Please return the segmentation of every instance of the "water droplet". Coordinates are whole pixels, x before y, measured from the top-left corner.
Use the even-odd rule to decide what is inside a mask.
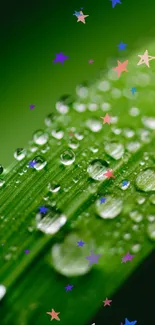
[[[41,170],[46,166],[47,162],[42,156],[37,156],[32,160],[36,162],[35,166],[34,164],[34,169],[39,170]]]
[[[136,202],[140,205],[144,203],[146,199],[145,198],[145,197],[140,196],[136,198]]]
[[[56,107],[57,111],[61,114],[67,114],[69,110],[69,106],[72,102],[71,96],[67,95],[64,96],[63,95],[57,103],[56,102]]]
[[[34,133],[33,137],[33,141],[38,145],[45,145],[43,144],[47,143],[48,139],[48,134],[44,133],[44,131],[42,130],[38,130]]]
[[[124,153],[124,146],[121,144],[113,142],[109,143],[108,142],[105,146],[105,152],[111,157],[116,160],[119,160],[121,157],[122,159],[122,157]]]
[[[76,88],[76,92],[79,97],[83,99],[87,98],[88,96],[89,91],[88,93],[88,87],[85,85],[78,85]]]
[[[56,128],[58,129],[52,130],[51,134],[54,138],[58,139],[62,139],[64,135],[64,133],[60,128]]]
[[[98,105],[95,103],[89,103],[88,106],[88,110],[91,111],[96,111],[98,109]]]
[[[0,165],[0,174],[4,173],[3,172],[3,167],[4,166]]]
[[[111,94],[112,98],[117,99],[121,97],[122,95],[122,91],[120,89],[114,88],[111,90]]]
[[[95,180],[100,181],[104,180],[105,178],[106,180],[106,176],[104,176],[104,174],[107,170],[108,164],[106,161],[100,159],[96,159],[92,161],[89,165],[87,169],[87,171],[90,177]]]
[[[142,117],[142,122],[144,125],[145,126],[150,129],[153,130],[155,130],[155,118],[153,117]]]
[[[75,160],[75,156],[74,152],[70,149],[68,149],[64,151],[60,156],[60,160],[62,164],[67,165],[71,165]]]
[[[116,217],[121,213],[123,206],[123,204],[122,199],[114,197],[106,196],[106,200],[104,204],[101,204],[99,199],[96,202],[96,209],[97,213],[101,218],[106,219],[112,219]]]
[[[155,222],[150,224],[149,224],[147,228],[147,232],[149,239],[153,240],[154,242],[155,238]]]
[[[99,132],[102,128],[102,124],[100,120],[99,122],[99,120],[95,118],[92,118],[86,121],[86,126],[93,132]]]
[[[155,204],[155,194],[153,194],[149,197],[149,201],[153,204]]]
[[[141,245],[138,243],[137,243],[131,246],[131,252],[134,253],[138,253],[141,249]]]
[[[73,103],[73,105],[74,110],[76,110],[78,112],[84,112],[86,109],[86,104],[82,103],[78,103],[77,102]]]
[[[102,111],[106,112],[110,110],[111,108],[111,107],[110,103],[104,102],[106,103],[101,104],[101,107]]]
[[[152,169],[147,169],[143,171],[139,173],[139,174],[136,179],[136,184],[138,188],[139,189],[145,192],[154,191],[155,189],[155,171]]]
[[[138,151],[141,146],[139,142],[137,141],[133,142],[131,142],[127,144],[127,148],[129,152],[133,152],[133,153],[137,151]]]
[[[111,128],[111,129],[113,133],[117,135],[121,134],[122,130],[118,128],[114,127]]]
[[[70,138],[69,144],[68,144],[70,148],[75,149],[77,149],[79,146],[79,144],[77,140],[73,138],[71,140]]]
[[[70,235],[66,237],[64,242],[60,244],[57,244],[53,245],[51,252],[52,258],[52,263],[57,272],[67,277],[78,276],[84,275],[84,274],[88,273],[91,268],[91,267],[85,257],[89,255],[89,251],[88,249],[89,245],[87,242],[87,248],[85,244],[80,250],[77,246],[77,240],[78,242],[80,238],[81,237],[75,234],[70,234]]]
[[[14,153],[14,158],[18,160],[19,161],[25,158],[26,154],[27,153],[25,149],[21,148],[17,148],[15,152]]]
[[[140,113],[139,108],[135,107],[133,107],[129,110],[129,114],[132,116],[138,116]]]
[[[99,90],[105,92],[109,91],[110,87],[110,85],[109,81],[100,81],[97,87]]]
[[[57,233],[66,222],[67,220],[66,216],[57,211],[53,208],[50,207],[52,206],[47,206],[48,210],[46,214],[47,215],[42,215],[40,212],[36,214],[36,228],[46,234],[53,234]]]
[[[55,193],[59,191],[60,189],[60,185],[56,184],[58,183],[52,182],[48,184],[48,189],[53,193]]]
[[[0,189],[5,183],[6,182],[2,179],[0,179]]]
[[[0,299],[1,301],[4,296],[5,296],[6,292],[6,287],[4,285],[0,284]]]
[[[94,153],[98,152],[98,148],[93,147],[89,147],[90,151]]]
[[[139,131],[138,129],[138,133],[142,142],[147,143],[149,143],[151,140],[150,136],[150,132],[149,131],[144,129],[140,129]]]
[[[148,216],[147,217],[148,221],[150,222],[154,222],[155,220],[155,216],[150,215]]]
[[[131,234],[129,233],[125,233],[127,234],[124,234],[123,238],[126,240],[130,240],[131,238]]]
[[[136,211],[131,211],[129,214],[130,218],[135,222],[138,223],[142,221],[143,217],[144,216],[140,213],[138,212],[140,211],[134,210]]]
[[[75,138],[76,136],[77,140],[81,141],[84,137],[83,134],[77,133],[75,133]]]
[[[45,119],[45,123],[48,127],[52,126],[53,123],[55,118],[54,113],[53,115],[52,113],[48,115]]]
[[[123,130],[123,133],[126,138],[132,138],[135,134],[135,132],[131,129],[127,128]]]

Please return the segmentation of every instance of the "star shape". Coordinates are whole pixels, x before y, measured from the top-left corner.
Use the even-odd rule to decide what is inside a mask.
[[[61,312],[55,312],[53,308],[52,311],[53,312],[45,312],[48,314],[52,317],[51,320],[56,319],[56,320],[60,320],[60,317],[59,319],[58,314]]]
[[[29,250],[25,250],[25,254],[28,254],[29,252]]]
[[[132,87],[131,90],[132,94],[135,95],[133,94],[137,91],[135,87]]]
[[[148,50],[146,50],[143,55],[139,55],[137,56],[141,58],[140,59],[138,63],[136,64],[139,65],[144,64],[144,63],[149,67],[150,67],[149,62],[150,61],[154,59],[155,59],[155,57],[151,56],[148,55]]]
[[[79,247],[80,245],[82,248],[85,243],[81,240],[77,242],[78,244]]]
[[[101,205],[103,203],[105,203],[106,199],[107,198],[101,198],[100,201]]]
[[[68,59],[69,57],[64,55],[61,51],[60,53],[56,54],[56,58],[52,61],[55,63],[60,62],[62,64],[64,64],[64,61]]]
[[[124,186],[128,185],[128,180],[127,182],[126,180],[122,182],[123,187]]]
[[[98,259],[103,255],[98,254],[94,254],[92,251],[90,255],[85,258],[88,260],[89,260],[89,265],[96,264],[98,263]]]
[[[67,293],[67,291],[71,291],[73,287],[73,285],[67,285],[65,288]]]
[[[122,263],[126,263],[128,261],[132,261],[132,257],[133,258],[135,257],[132,255],[130,255],[129,251],[122,259]]]
[[[81,22],[85,24],[85,18],[89,16],[90,15],[84,15],[82,11],[80,11],[80,16],[76,17],[78,18],[77,22],[81,21]]]
[[[110,124],[111,117],[107,114],[106,113],[105,117],[101,117],[103,120],[103,124],[107,123],[107,124],[111,125]]]
[[[136,321],[132,321],[130,322],[126,317],[125,322],[125,324],[123,325],[134,325],[138,322],[135,320]]]
[[[117,4],[123,4],[119,1],[121,0],[110,0],[112,3],[112,7],[113,9],[116,5]]]
[[[113,300],[109,300],[107,297],[106,300],[102,302],[104,302],[104,308],[106,306],[110,306],[110,304],[112,301]]]
[[[79,12],[75,11],[75,13],[73,15],[77,17],[83,15]]]
[[[111,170],[112,171],[108,170],[107,170],[105,174],[104,172],[104,176],[107,176],[108,179],[113,178],[115,178],[114,174],[113,176],[113,171]]]
[[[43,206],[41,206],[40,208],[39,206],[40,213],[46,214],[46,213],[48,210],[49,209]]]
[[[35,107],[35,105],[31,105],[29,106],[31,110]]]
[[[128,44],[124,44],[123,42],[119,42],[121,43],[118,45],[119,50],[125,50],[127,45]]]
[[[88,62],[90,63],[88,64],[92,64],[94,62],[91,58]]]
[[[113,70],[117,72],[118,76],[119,77],[120,77],[122,72],[125,71],[123,72],[128,72],[127,68],[126,67],[128,63],[128,60],[127,60],[123,62],[117,61],[118,65],[119,66],[114,67]]]
[[[34,167],[36,163],[36,161],[34,160],[32,161],[30,161],[29,164],[29,168],[32,167],[30,168],[34,168]]]

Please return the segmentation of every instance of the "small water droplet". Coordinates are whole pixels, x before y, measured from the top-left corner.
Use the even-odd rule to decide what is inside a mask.
[[[139,196],[136,198],[136,202],[140,205],[142,205],[145,201],[146,200],[145,197]]]
[[[75,149],[77,149],[79,146],[79,144],[77,140],[73,138],[71,140],[70,138],[69,144],[68,144],[70,148]]]
[[[114,197],[106,196],[106,200],[104,204],[101,204],[99,199],[96,202],[96,209],[97,213],[101,218],[106,219],[112,219],[116,217],[121,213],[123,206],[123,204],[122,199]]]
[[[122,95],[122,91],[121,90],[117,88],[113,88],[111,91],[111,94],[112,98],[117,99],[121,97]]]
[[[149,201],[153,204],[155,204],[155,194],[153,194],[149,197]]]
[[[96,111],[98,109],[98,105],[95,103],[89,103],[88,106],[88,110],[91,111]]]
[[[137,141],[133,142],[131,142],[127,144],[127,149],[129,152],[133,152],[133,153],[137,151],[138,151],[141,146],[139,142]]]
[[[150,129],[153,130],[155,130],[155,118],[153,117],[142,117],[142,122],[144,125],[145,126]]]
[[[45,119],[45,123],[48,127],[52,126],[53,123],[55,118],[54,113],[53,115],[52,113],[48,115]]]
[[[3,167],[4,166],[0,165],[0,174],[4,173],[3,172]]]
[[[46,214],[47,215],[42,215],[40,212],[36,214],[36,228],[46,234],[54,234],[58,232],[61,227],[65,224],[67,220],[66,216],[57,211],[53,208],[50,207],[52,206],[47,206],[48,210]]]
[[[135,134],[135,132],[131,129],[127,128],[123,130],[123,133],[126,138],[132,138]]]
[[[0,189],[5,183],[6,182],[2,179],[0,179]]]
[[[102,128],[102,124],[100,120],[99,122],[99,120],[95,118],[90,118],[92,119],[88,119],[86,122],[86,126],[93,132],[99,132]]]
[[[106,102],[102,104],[101,103],[101,107],[102,111],[106,112],[110,110],[111,108],[111,107],[110,103]]]
[[[133,107],[129,110],[129,114],[132,116],[138,116],[140,113],[139,108],[135,107]]]
[[[145,143],[149,143],[151,140],[150,136],[150,132],[149,131],[144,129],[140,129],[139,131],[138,129],[138,134],[140,137],[141,141]]]
[[[48,190],[49,188],[50,192],[55,193],[59,191],[60,189],[60,185],[56,184],[58,183],[52,182],[48,184]]]
[[[69,110],[69,106],[72,102],[71,96],[70,95],[67,95],[63,96],[57,101],[56,106],[57,111],[61,114],[67,114]]]
[[[34,133],[33,137],[33,141],[38,145],[43,145],[47,143],[48,139],[48,134],[44,133],[44,131],[42,130],[38,130]]]
[[[129,240],[131,239],[131,234],[129,233],[125,233],[127,234],[124,234],[123,238],[128,241]]]
[[[62,164],[67,165],[71,165],[75,160],[75,156],[74,152],[70,149],[68,149],[64,151],[60,156],[60,160]]]
[[[54,138],[58,139],[62,139],[64,135],[64,133],[60,128],[56,128],[58,129],[52,130],[51,134]]]
[[[150,222],[154,222],[155,220],[155,216],[150,215],[148,216],[147,217],[148,221]]]
[[[73,109],[80,113],[80,112],[84,112],[86,109],[86,104],[82,103],[79,103],[75,102],[74,104],[73,102]]]
[[[131,252],[134,253],[138,253],[141,249],[141,245],[139,243],[135,243],[135,244],[131,246]]]
[[[110,87],[110,82],[108,81],[103,80],[105,81],[100,81],[98,84],[97,88],[101,91],[105,92],[109,91]]]
[[[82,85],[78,85],[76,88],[76,92],[79,97],[83,99],[87,98],[88,96],[89,91],[88,93],[88,87],[84,84]]]
[[[139,211],[135,210],[136,211],[131,211],[129,214],[129,215],[132,220],[133,221],[137,223],[141,222],[143,220],[143,216]]]
[[[97,159],[96,159],[92,161],[89,165],[87,169],[87,171],[90,177],[95,180],[100,181],[104,180],[105,178],[106,180],[106,176],[104,176],[104,174],[107,170],[108,164],[105,160]]]
[[[155,221],[154,223],[150,223],[147,228],[147,232],[149,239],[153,240],[154,242],[155,238]]]
[[[21,148],[17,148],[15,152],[14,153],[14,158],[19,161],[25,158],[26,157],[26,153],[27,153],[25,149]]]
[[[152,169],[147,169],[143,171],[139,173],[139,174],[136,179],[136,184],[138,188],[139,189],[145,192],[154,191],[155,189],[155,171]]]
[[[89,147],[90,151],[94,153],[98,152],[98,148],[93,147]]]
[[[39,170],[41,170],[46,166],[47,162],[42,156],[37,156],[32,160],[36,162],[35,166],[34,164],[34,169]]]
[[[112,143],[107,143],[105,146],[105,152],[111,157],[116,160],[119,160],[121,157],[122,159],[122,157],[124,153],[124,147],[123,145],[119,143],[111,142]]]
[[[111,129],[113,133],[117,135],[121,134],[122,130],[118,128],[114,127],[111,128]]]
[[[0,299],[1,301],[4,296],[5,296],[6,292],[6,287],[4,285],[0,284]]]

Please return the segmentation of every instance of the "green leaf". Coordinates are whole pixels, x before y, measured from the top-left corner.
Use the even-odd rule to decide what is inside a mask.
[[[75,100],[69,97],[61,99],[57,104],[57,114],[46,117],[45,124],[45,130],[36,131],[26,151],[20,149],[15,153],[16,161],[1,176],[0,214],[1,218],[1,248],[0,289],[1,299],[6,287],[6,293],[2,300],[2,314],[1,319],[4,325],[16,325],[49,324],[49,315],[45,314],[53,308],[59,313],[62,325],[71,324],[78,325],[88,321],[102,304],[105,297],[110,297],[124,281],[153,249],[155,238],[155,223],[154,206],[155,202],[154,135],[155,126],[154,107],[155,94],[154,87],[153,60],[149,70],[145,65],[137,66],[137,55],[133,54],[129,59],[128,73],[123,73],[119,80],[111,68],[117,65],[115,61],[110,63],[107,74],[103,73],[92,83],[78,86],[76,90],[77,94]],[[88,261],[84,258],[89,254],[91,249],[97,254],[102,254],[98,264],[88,267]],[[135,256],[133,261],[122,264],[121,259],[128,251]],[[112,116],[111,125],[102,124],[101,117],[107,113]],[[103,175],[108,168],[114,171],[115,179],[108,180]],[[47,214],[42,217],[38,210],[44,204],[48,209]],[[65,292],[65,286],[70,283],[74,285],[72,292]],[[85,242],[85,247],[77,247],[77,241],[81,239]],[[32,160],[36,160],[35,168],[29,168],[28,163]],[[133,95],[129,90],[133,87],[137,87],[137,92]],[[105,197],[107,202],[100,204],[100,197]],[[128,181],[126,188],[121,184],[124,180]],[[147,50],[152,53],[153,49],[150,45]],[[25,254],[24,250],[29,250],[29,254]],[[144,53],[143,49],[138,53]]]

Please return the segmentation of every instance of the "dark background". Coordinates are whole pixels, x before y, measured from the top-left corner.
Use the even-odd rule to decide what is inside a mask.
[[[128,45],[126,52],[127,56],[141,47],[147,48],[147,42],[154,39],[155,31],[154,15],[155,9],[155,2],[151,0],[145,2],[129,0],[122,1],[121,5],[117,4],[113,10],[110,0],[102,0],[91,1],[85,0],[79,1],[30,1],[23,1],[5,2],[1,4],[0,17],[0,37],[1,41],[0,60],[0,109],[1,115],[0,140],[0,163],[6,167],[13,161],[13,153],[16,148],[25,147],[33,132],[37,129],[43,128],[44,124],[43,120],[47,114],[55,110],[55,101],[64,94],[74,94],[76,85],[95,76],[98,71],[106,66],[107,59],[114,57],[121,58],[122,53],[118,51],[117,45],[122,41]],[[130,320],[137,320],[137,324],[146,325],[155,325],[153,301],[154,301],[154,266],[155,254],[147,259],[114,297],[107,297],[113,300],[111,307],[102,308],[102,312],[97,315],[90,323],[107,325],[124,323],[125,316]],[[64,65],[52,63],[56,53],[61,51],[70,58]],[[86,25],[76,22],[77,18],[73,14],[75,10],[79,11],[83,7],[83,12],[89,16],[86,20]],[[29,104],[36,104],[35,110],[30,111]],[[92,65],[87,64],[90,59],[95,60]]]

